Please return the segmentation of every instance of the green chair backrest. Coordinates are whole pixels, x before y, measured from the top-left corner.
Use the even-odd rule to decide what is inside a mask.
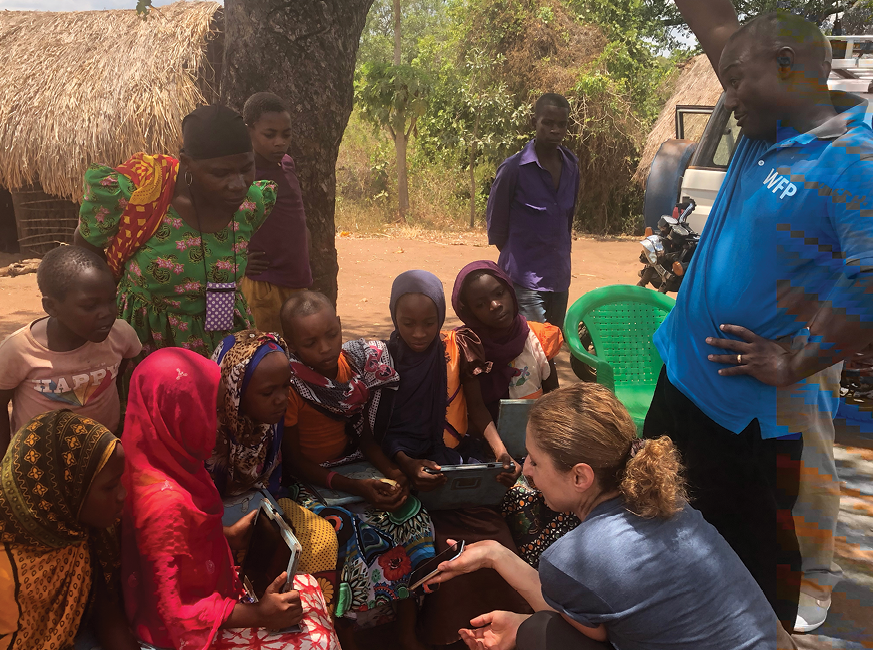
[[[651,338],[675,303],[674,299],[652,289],[631,285],[612,285],[592,290],[581,297],[569,308],[565,322],[564,337],[578,342],[578,327],[580,322],[584,322],[591,336],[597,358],[610,364],[614,372],[614,386],[633,384],[656,384],[663,362]],[[609,378],[604,377],[602,382],[598,372],[598,383],[609,385]]]

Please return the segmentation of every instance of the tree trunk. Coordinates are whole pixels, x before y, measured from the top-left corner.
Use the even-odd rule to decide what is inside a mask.
[[[406,222],[406,217],[409,207],[407,169],[407,145],[405,113],[399,109],[395,117],[394,134],[398,188],[398,198],[399,218],[401,222]],[[394,36],[394,66],[400,66],[402,62],[401,41],[401,21],[402,17],[400,4],[400,0],[393,0]]]
[[[476,201],[475,165],[479,122],[480,116],[477,110],[471,141],[469,161],[470,193],[470,228],[475,227]]]
[[[399,217],[401,222],[406,222],[406,218],[409,207],[407,165],[407,138],[404,130],[396,131],[395,144],[398,190]],[[398,119],[398,123],[402,125],[405,121],[401,113]]]
[[[341,140],[353,107],[353,77],[359,41],[372,0],[225,0],[225,52],[221,88],[222,102],[240,111],[246,99],[255,92],[272,91],[287,101],[291,109],[293,136],[289,152],[295,161],[311,236],[310,256],[315,288],[336,302],[338,265],[335,243],[335,167]]]

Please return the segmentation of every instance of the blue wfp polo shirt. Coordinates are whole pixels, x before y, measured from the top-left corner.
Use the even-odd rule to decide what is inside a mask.
[[[757,417],[763,439],[798,433],[776,423],[777,389],[748,376],[724,377],[717,373],[724,366],[707,360],[707,354],[725,353],[705,343],[706,337],[725,337],[719,324],[741,325],[768,340],[801,335],[820,305],[829,303],[850,318],[873,323],[873,131],[864,122],[867,102],[845,93],[833,93],[835,106],[846,109],[813,130],[802,134],[787,128],[777,130],[777,142],[741,140],[709,216],[698,247],[678,293],[676,305],[653,338],[665,363],[668,379],[716,423],[738,434]],[[834,414],[838,398],[810,381],[807,399]]]

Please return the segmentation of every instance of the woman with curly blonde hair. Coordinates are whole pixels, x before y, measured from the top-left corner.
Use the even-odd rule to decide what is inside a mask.
[[[596,384],[580,383],[548,393],[533,406],[527,428],[524,476],[542,493],[548,507],[557,512],[573,512],[582,523],[543,552],[538,571],[492,540],[469,544],[458,559],[441,564],[432,585],[481,568],[493,568],[526,599],[536,613],[531,616],[500,611],[491,612],[470,621],[474,629],[460,631],[469,648],[566,649],[603,650],[614,647],[624,650],[652,650],[666,647],[691,650],[731,650],[793,647],[760,589],[726,541],[687,503],[680,459],[668,437],[645,441],[637,439],[635,424],[622,404],[609,390]]]

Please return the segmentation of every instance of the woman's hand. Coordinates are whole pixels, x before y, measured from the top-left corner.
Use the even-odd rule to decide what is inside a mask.
[[[399,481],[394,485],[387,483],[380,479],[362,479],[357,481],[358,494],[375,507],[390,512],[392,512],[402,506],[408,497],[408,487],[401,485]]]
[[[250,276],[254,276],[262,274],[270,268],[270,263],[266,256],[266,252],[263,251],[249,250],[247,254],[247,259],[246,274]]]
[[[502,455],[498,457],[498,462],[501,462],[507,471],[500,473],[496,478],[496,480],[510,489],[516,482],[522,471],[521,465],[513,460],[509,453],[504,451]],[[515,470],[511,471],[508,469],[514,465]]]
[[[438,567],[439,573],[429,580],[427,585],[442,583],[460,575],[473,572],[483,568],[493,568],[494,561],[501,552],[507,550],[498,542],[491,539],[470,544],[465,546],[460,556],[453,560],[442,562]],[[446,543],[451,548],[457,541],[452,539],[447,539]]]
[[[425,471],[425,468],[440,472],[441,468],[437,463],[427,459],[413,459],[400,452],[396,459],[402,471],[409,479],[416,490],[427,492],[441,486],[447,482],[447,477],[441,473],[429,473]]]
[[[278,630],[293,626],[299,623],[303,617],[303,611],[299,591],[293,590],[281,594],[281,590],[287,579],[287,572],[283,572],[268,587],[263,596],[256,605],[257,611],[258,626],[270,630]]]
[[[516,646],[516,639],[518,627],[530,616],[499,610],[484,614],[471,620],[471,624],[476,629],[460,629],[459,634],[468,647],[474,650],[513,650]]]
[[[223,528],[224,534],[231,549],[235,551],[247,549],[253,529],[253,525],[254,519],[257,513],[256,509],[247,514],[231,526]]]

